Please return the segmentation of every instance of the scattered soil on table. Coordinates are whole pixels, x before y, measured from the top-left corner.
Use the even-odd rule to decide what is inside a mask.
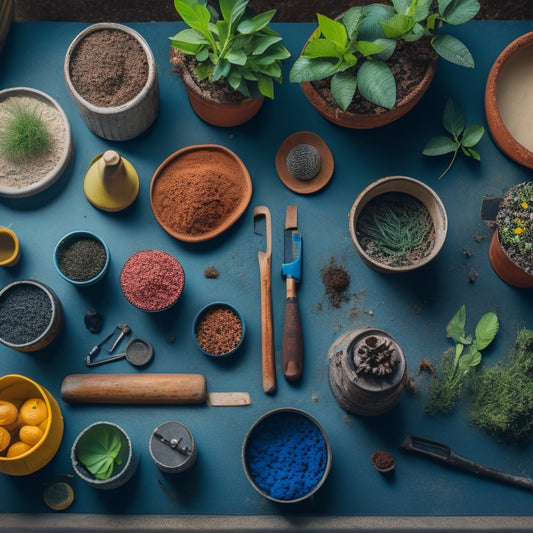
[[[172,48],[170,50],[170,60],[173,65],[173,71],[180,76],[185,71],[187,71],[196,85],[199,91],[206,99],[222,103],[232,104],[239,103],[247,99],[243,94],[233,89],[224,78],[216,81],[210,81],[207,79],[199,80],[195,73],[195,70],[197,62],[194,56],[184,54]]]
[[[70,78],[75,89],[85,100],[97,106],[106,107],[115,107],[129,102],[143,89],[147,82],[149,70],[148,61],[143,48],[133,36],[120,30],[109,30],[105,29],[92,32],[82,39],[72,54],[70,64]]]
[[[400,40],[392,57],[386,63],[391,69],[396,81],[397,91],[397,103],[411,94],[418,84],[422,81],[429,64],[437,57],[428,40],[422,39],[414,43],[407,43]],[[356,114],[365,114],[380,115],[389,110],[368,101],[357,91],[347,111]],[[329,88],[331,77],[323,80],[312,82],[314,88],[328,104],[334,107],[338,107]]]
[[[424,358],[423,358],[420,363],[419,368],[419,375],[423,373],[430,373],[430,374],[434,373],[434,369],[431,363],[428,359]]]
[[[209,266],[204,269],[204,277],[207,279],[214,279],[218,278],[219,274],[219,271],[213,266]]]
[[[321,277],[330,306],[337,308],[339,308],[345,303],[349,301],[349,297],[348,290],[350,282],[350,276],[343,266],[338,265],[334,257],[331,257],[330,262],[321,269]]]

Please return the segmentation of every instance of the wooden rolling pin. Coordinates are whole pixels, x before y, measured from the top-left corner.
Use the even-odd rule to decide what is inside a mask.
[[[61,398],[68,403],[128,404],[201,404],[207,401],[206,381],[203,375],[195,374],[153,374],[74,374],[64,377],[61,388]]]

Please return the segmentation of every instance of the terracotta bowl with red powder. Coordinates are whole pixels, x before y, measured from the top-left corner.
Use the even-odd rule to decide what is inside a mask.
[[[125,298],[135,307],[143,311],[154,312],[166,310],[176,303],[182,293],[185,282],[184,270],[180,262],[168,253],[158,250],[143,250],[132,255],[123,266],[120,276],[120,285]]]

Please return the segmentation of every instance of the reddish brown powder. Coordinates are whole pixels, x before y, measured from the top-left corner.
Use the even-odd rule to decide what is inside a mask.
[[[221,306],[211,308],[205,311],[201,316],[197,323],[195,331],[196,340],[201,348],[208,353],[215,355],[223,355],[228,353],[239,345],[242,337],[242,324],[237,314],[231,308]]]
[[[210,232],[222,224],[233,212],[242,198],[241,184],[236,176],[240,175],[242,171],[237,162],[219,151],[202,150],[201,152],[190,152],[168,164],[159,175],[152,188],[152,204],[155,215],[163,226],[175,232],[196,236]]]
[[[387,470],[391,469],[394,465],[394,459],[390,453],[383,451],[377,451],[372,454],[371,460],[373,465],[380,471]]]
[[[130,257],[123,266],[120,277],[120,283],[123,294],[132,305],[146,311],[161,311],[175,303],[181,294],[185,281],[184,271],[179,261],[166,252],[155,250],[146,250],[137,253]]]
[[[139,93],[147,83],[149,70],[148,61],[142,47],[134,37],[120,30],[109,30],[105,29],[94,31],[83,38],[75,49],[71,57],[70,68],[70,78],[75,89],[84,99],[95,105],[103,107],[111,107],[118,106],[130,101]]]

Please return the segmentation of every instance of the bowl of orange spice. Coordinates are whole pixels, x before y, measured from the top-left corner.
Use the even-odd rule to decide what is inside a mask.
[[[219,145],[192,145],[179,150],[163,161],[153,176],[150,189],[150,201],[155,218],[165,231],[178,240],[189,242],[203,242],[216,237],[232,226],[246,210],[252,195],[252,184],[248,170],[239,157],[229,149]]]
[[[55,455],[60,445],[62,439],[64,426],[62,414],[58,403],[48,391],[34,381],[24,376],[12,374],[0,377],[0,472],[15,476],[21,476],[30,474],[45,466]]]

